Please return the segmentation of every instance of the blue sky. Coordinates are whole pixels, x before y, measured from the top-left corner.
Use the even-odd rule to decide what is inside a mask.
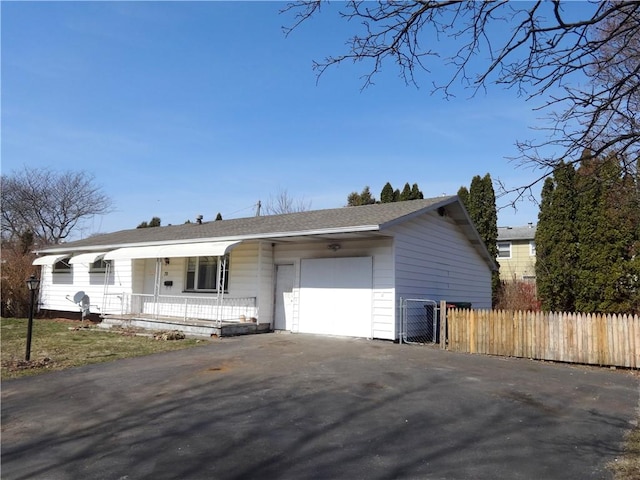
[[[285,3],[267,2],[2,2],[2,174],[24,167],[50,167],[58,171],[86,170],[114,201],[114,213],[91,220],[77,235],[131,228],[158,215],[164,224],[180,224],[201,214],[209,221],[220,211],[225,219],[252,215],[258,199],[265,203],[285,189],[292,198],[303,199],[314,209],[342,207],[348,194],[369,185],[376,196],[388,180],[396,188],[416,181],[426,197],[455,194],[461,185],[468,186],[473,176],[487,174],[511,187],[527,183],[540,174],[506,160],[517,155],[514,141],[535,138],[536,105],[497,87],[473,97],[461,90],[454,101],[430,94],[430,80],[420,76],[421,89],[405,85],[392,64],[386,65],[373,86],[361,91],[364,64],[346,64],[329,70],[317,83],[311,60],[343,52],[344,41],[353,33],[353,25],[336,20],[333,7],[286,38],[280,27],[291,23],[291,17],[278,13]],[[499,225],[523,225],[537,220],[537,205],[523,200],[517,207],[499,209]],[[500,197],[499,208],[509,202]]]

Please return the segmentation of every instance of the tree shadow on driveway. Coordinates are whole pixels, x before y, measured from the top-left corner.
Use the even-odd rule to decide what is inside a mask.
[[[522,479],[608,478],[605,464],[620,453],[620,444],[638,403],[637,381],[629,375],[598,369],[584,369],[518,360],[455,354],[428,348],[405,347],[388,343],[326,337],[261,335],[193,349],[85,367],[38,377],[2,382],[2,477],[6,479],[95,479],[180,478],[184,479],[305,478],[427,478]]]

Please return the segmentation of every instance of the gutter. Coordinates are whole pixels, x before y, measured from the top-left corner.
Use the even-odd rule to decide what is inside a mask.
[[[341,227],[324,229],[280,232],[220,237],[211,237],[192,239],[188,238],[176,240],[155,241],[127,243],[109,244],[86,246],[56,247],[43,249],[33,251],[38,255],[43,254],[72,253],[78,251],[83,251],[90,252],[95,251],[112,250],[118,248],[171,245],[177,244],[231,241],[260,240],[301,236],[310,236],[330,234],[376,231],[381,230],[380,225],[364,225],[355,227]]]

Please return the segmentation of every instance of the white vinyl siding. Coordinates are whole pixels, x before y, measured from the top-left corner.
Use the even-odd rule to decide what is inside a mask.
[[[106,272],[91,272],[89,263],[82,263],[74,264],[70,273],[65,274],[53,273],[53,266],[42,266],[40,273],[41,283],[39,291],[39,308],[44,310],[76,312],[80,315],[80,309],[72,300],[76,293],[83,291],[90,299],[91,313],[120,313],[120,299],[117,294],[127,293],[131,292],[131,261],[114,261],[109,271],[109,275],[106,279],[107,291],[113,294],[105,296],[105,282]]]
[[[470,243],[461,230],[448,217],[441,217],[434,212],[391,228],[395,234],[395,270],[396,306],[401,298],[425,298],[437,301],[444,300],[448,301],[471,302],[474,308],[491,308],[491,271],[486,261]]]

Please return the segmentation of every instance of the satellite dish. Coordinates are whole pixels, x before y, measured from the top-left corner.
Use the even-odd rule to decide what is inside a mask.
[[[79,304],[83,303],[82,302],[84,297],[86,297],[85,292],[83,291],[78,291],[73,297],[73,299],[74,303]]]
[[[89,296],[85,294],[79,303],[80,307],[82,311],[82,315],[83,317],[90,313],[90,298]],[[78,292],[81,293],[85,293],[83,292]]]

